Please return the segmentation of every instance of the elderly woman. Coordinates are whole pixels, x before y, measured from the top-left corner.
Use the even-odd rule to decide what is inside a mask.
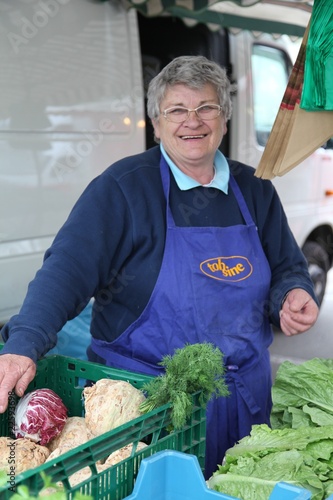
[[[206,478],[216,470],[227,448],[249,432],[252,424],[269,423],[271,404],[271,374],[268,348],[272,341],[271,323],[281,328],[286,335],[294,335],[308,330],[317,318],[318,310],[306,262],[290,231],[282,206],[271,182],[255,178],[253,168],[225,158],[219,150],[231,114],[230,85],[224,69],[200,55],[175,58],[151,81],[148,93],[148,112],[159,145],[141,154],[123,159],[110,167],[90,184],[80,198],[45,256],[44,264],[31,284],[21,311],[6,324],[1,334],[6,342],[0,358],[0,405],[3,412],[9,392],[13,387],[20,396],[35,373],[35,362],[56,344],[56,332],[94,296],[94,307],[91,326],[92,340],[88,355],[90,360],[127,370],[156,375],[161,372],[160,359],[188,343],[211,342],[222,350],[227,370],[227,379],[231,396],[211,401],[207,412],[207,443]]]

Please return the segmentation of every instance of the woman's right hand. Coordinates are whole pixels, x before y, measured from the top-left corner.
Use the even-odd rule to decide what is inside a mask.
[[[13,354],[4,354],[0,356],[0,413],[3,413],[7,409],[9,395],[14,389],[17,396],[22,397],[24,394],[30,382],[34,379],[36,372],[36,365],[29,357]]]

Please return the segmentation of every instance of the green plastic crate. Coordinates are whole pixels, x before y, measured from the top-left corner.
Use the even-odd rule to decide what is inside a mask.
[[[67,491],[70,500],[76,491],[91,495],[94,500],[122,500],[132,492],[141,460],[159,451],[168,449],[196,455],[203,471],[204,466],[206,423],[205,411],[198,404],[198,393],[192,397],[194,402],[193,412],[186,425],[180,430],[169,432],[171,421],[170,405],[165,405],[84,444],[43,465],[15,476],[15,486],[28,485],[31,495],[37,495],[44,485],[40,474],[43,470],[55,482],[62,481]],[[141,388],[151,377],[126,371],[109,368],[102,365],[67,357],[55,355],[43,359],[38,362],[36,377],[26,392],[39,388],[49,388],[55,391],[62,399],[69,411],[68,416],[83,416],[82,391],[88,380],[94,382],[102,378],[108,378],[129,381],[135,388]],[[134,451],[130,457],[100,473],[96,471],[95,464],[99,459],[104,459],[113,452],[131,443],[137,443],[144,440],[148,446],[137,452]],[[90,478],[76,486],[70,487],[69,477],[77,471],[89,466],[91,471]],[[10,429],[12,425],[8,420],[8,411],[0,416],[1,436],[10,436]],[[8,485],[0,488],[0,499],[9,499],[13,494]]]

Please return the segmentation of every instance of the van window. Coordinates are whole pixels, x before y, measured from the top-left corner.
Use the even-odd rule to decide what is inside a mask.
[[[251,59],[252,67],[253,91],[254,115],[254,124],[257,141],[260,146],[265,146],[274,122],[289,79],[289,63],[284,50],[264,45],[256,44],[253,46]]]

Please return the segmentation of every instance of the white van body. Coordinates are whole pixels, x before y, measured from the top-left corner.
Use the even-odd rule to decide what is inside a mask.
[[[151,129],[145,117],[145,92],[149,79],[176,55],[201,53],[229,67],[231,80],[237,84],[237,92],[234,98],[234,113],[222,149],[228,156],[257,167],[264,146],[259,144],[254,122],[255,109],[252,67],[254,45],[263,44],[284,52],[286,64],[286,79],[295,55],[295,47],[288,36],[276,38],[266,35],[256,38],[245,30],[234,35],[222,29],[214,33],[202,24],[191,29],[178,19],[166,18],[145,19],[133,10],[125,11],[118,2],[92,2],[85,0],[0,0],[0,51],[2,72],[0,82],[0,324],[20,309],[29,283],[42,263],[43,256],[85,186],[97,175],[119,158],[140,152],[152,145]],[[319,294],[323,294],[327,272],[332,263],[333,198],[324,194],[333,191],[333,150],[320,148],[308,159],[285,176],[274,180],[298,243],[303,248],[310,239],[312,244],[309,260],[314,272],[318,274]],[[269,116],[274,116],[278,110],[272,105]],[[275,96],[278,104],[283,95]]]
[[[0,186],[0,322],[4,322],[21,307],[29,283],[42,263],[43,256],[76,200],[90,180],[119,158],[141,151],[144,147],[144,105],[136,12],[125,13],[123,9],[81,0],[61,0],[24,2],[19,0],[0,2],[2,9],[0,20],[0,50],[2,71],[0,80]]]

